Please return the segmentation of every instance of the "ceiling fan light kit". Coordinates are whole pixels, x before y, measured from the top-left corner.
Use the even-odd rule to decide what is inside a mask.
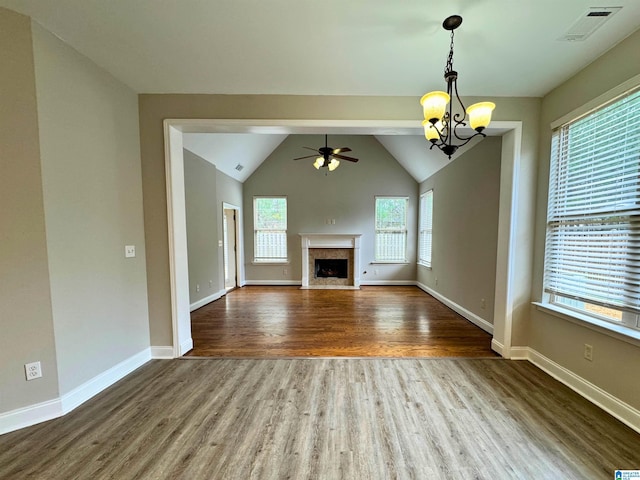
[[[424,119],[422,123],[426,139],[432,143],[430,149],[436,147],[450,158],[456,152],[458,148],[466,144],[472,139],[478,136],[487,137],[483,131],[490,123],[495,104],[491,102],[482,102],[474,104],[465,109],[464,105],[459,96],[457,86],[458,73],[453,70],[454,38],[454,31],[462,24],[462,17],[454,14],[443,21],[443,28],[451,32],[450,52],[446,62],[444,76],[447,86],[447,91],[435,91],[425,94],[420,101],[423,108]],[[456,130],[460,127],[465,127],[467,114],[471,128],[477,133],[467,137],[462,135]],[[459,105],[461,113],[453,113],[453,95]]]
[[[331,172],[335,170],[340,164],[340,159],[356,163],[359,159],[343,155],[342,153],[351,151],[350,147],[333,148],[328,146],[328,136],[325,134],[325,146],[317,149],[309,147],[303,147],[307,149],[317,151],[317,154],[296,158],[293,160],[299,160],[316,157],[315,161],[312,166],[318,170],[322,167],[326,168]]]

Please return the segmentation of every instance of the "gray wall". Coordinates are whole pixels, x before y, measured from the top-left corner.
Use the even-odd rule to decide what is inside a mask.
[[[247,281],[301,281],[301,240],[298,233],[361,233],[361,266],[368,273],[360,276],[362,281],[415,281],[417,205],[418,184],[373,136],[329,136],[329,145],[335,147],[349,146],[353,151],[348,154],[360,159],[358,163],[342,161],[338,169],[330,173],[325,169],[317,170],[312,166],[314,159],[295,161],[291,159],[311,153],[302,146],[315,147],[324,146],[324,135],[290,135],[244,183],[244,206],[245,269]],[[290,264],[286,266],[253,265],[253,196],[282,195],[288,198],[288,255]],[[409,196],[407,253],[409,264],[384,264],[370,265],[374,260],[374,211],[376,195]],[[335,224],[327,225],[324,219],[335,219]]]
[[[224,292],[224,277],[223,250],[218,243],[223,240],[222,209],[224,202],[242,208],[242,184],[221,172],[211,163],[187,150],[183,150],[184,158],[185,186],[188,256],[190,304],[206,298]],[[200,292],[196,291],[196,285],[200,285]]]
[[[501,137],[494,137],[485,139],[420,185],[420,193],[434,189],[432,269],[418,265],[418,281],[480,317],[489,323],[493,323],[496,270],[499,198],[500,189]],[[486,307],[482,308],[481,299],[485,299]]]
[[[60,392],[64,394],[121,362],[149,348],[149,325],[146,291],[145,244],[143,221],[137,102],[135,93],[34,22],[33,35],[47,244]],[[124,258],[124,245],[136,245],[136,258]]]
[[[553,361],[634,407],[640,410],[640,386],[637,367],[640,363],[640,342],[630,342],[591,330],[583,325],[573,323],[530,307],[531,321],[527,345],[549,358]],[[542,282],[544,263],[544,246],[551,134],[549,124],[640,73],[640,31],[637,31],[586,68],[545,96],[542,104],[540,144],[539,178],[535,237],[536,241],[532,298],[538,301],[542,298]],[[583,358],[584,343],[593,345],[593,361],[589,362]]]
[[[218,243],[219,229],[221,222],[221,205],[218,206],[216,182],[218,173],[215,166],[187,150],[183,150],[184,158],[185,197],[187,232],[189,281],[190,304],[194,303],[219,292],[225,286],[220,284],[219,271],[223,266],[220,259]],[[200,292],[196,291],[199,284]]]
[[[47,253],[38,131],[36,94],[30,18],[0,8],[0,106],[0,251],[0,412],[6,412],[20,407],[45,401],[59,396]],[[24,363],[41,360],[43,378],[25,382]]]

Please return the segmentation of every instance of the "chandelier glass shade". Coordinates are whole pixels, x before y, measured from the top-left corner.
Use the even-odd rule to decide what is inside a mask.
[[[423,108],[424,119],[422,123],[426,139],[432,143],[430,149],[437,147],[450,158],[458,148],[466,144],[473,138],[479,136],[487,136],[483,131],[489,124],[495,104],[491,102],[482,102],[474,104],[465,109],[464,105],[459,96],[457,86],[458,73],[453,70],[454,38],[454,30],[459,27],[462,22],[462,17],[455,15],[447,18],[443,23],[443,28],[451,32],[450,50],[445,69],[444,76],[447,86],[447,91],[435,91],[425,94],[420,101]],[[457,129],[466,126],[467,115],[470,126],[476,132],[469,136],[463,136]],[[458,103],[459,107],[454,114],[453,106],[454,100]]]

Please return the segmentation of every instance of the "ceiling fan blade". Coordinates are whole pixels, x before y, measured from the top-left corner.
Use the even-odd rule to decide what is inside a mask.
[[[319,156],[317,154],[316,155],[312,155],[301,157],[295,158],[292,160],[299,160],[311,158],[315,158]]]
[[[310,150],[317,152],[318,152],[318,149],[304,146],[302,148]]]
[[[333,154],[332,156],[339,159],[349,161],[354,163],[359,161],[359,159],[351,157],[345,156],[338,154]]]
[[[333,150],[333,154],[338,154],[344,152],[348,152],[352,150],[348,147],[340,147],[342,148],[337,148]]]

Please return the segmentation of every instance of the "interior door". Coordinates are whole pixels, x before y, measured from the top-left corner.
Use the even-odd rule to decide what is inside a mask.
[[[224,258],[224,271],[225,289],[229,290],[237,287],[237,272],[236,251],[237,247],[236,242],[237,229],[236,214],[236,210],[232,209],[224,209],[223,212]]]

